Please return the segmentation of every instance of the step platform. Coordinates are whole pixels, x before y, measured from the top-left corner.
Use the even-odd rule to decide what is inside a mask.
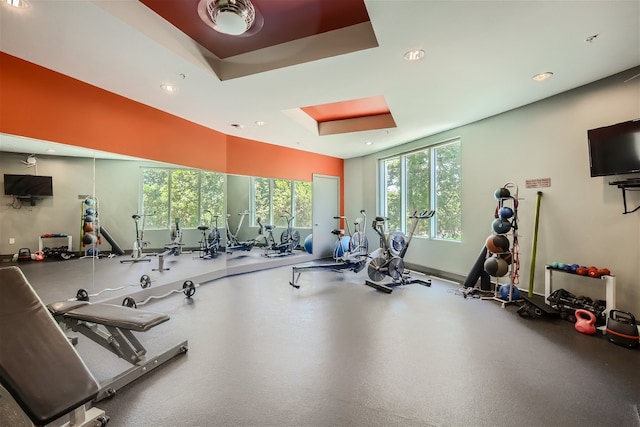
[[[547,304],[544,297],[539,295],[528,296],[528,294],[521,293],[520,297],[523,301],[523,305],[516,312],[522,316],[539,317],[560,317],[560,312]]]

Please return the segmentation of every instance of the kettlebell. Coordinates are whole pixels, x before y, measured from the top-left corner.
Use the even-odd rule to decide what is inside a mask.
[[[592,335],[596,333],[595,323],[596,319],[595,315],[589,311],[582,309],[576,309],[575,312],[576,321],[575,324],[575,329],[579,332],[585,334]]]

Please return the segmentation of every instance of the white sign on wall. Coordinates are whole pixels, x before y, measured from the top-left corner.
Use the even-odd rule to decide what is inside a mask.
[[[526,188],[539,188],[550,187],[551,185],[551,178],[537,178],[535,179],[529,179],[525,180]]]

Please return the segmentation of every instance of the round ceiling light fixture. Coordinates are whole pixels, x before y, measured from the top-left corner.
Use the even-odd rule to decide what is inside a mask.
[[[251,28],[255,20],[255,10],[250,0],[202,0],[199,5],[199,13],[201,18],[205,18],[201,12],[201,5],[204,5],[206,10],[206,23],[217,31],[224,34],[237,36],[245,33]]]
[[[538,81],[538,82],[546,80],[553,76],[553,72],[545,72],[534,75],[532,78],[534,81]]]

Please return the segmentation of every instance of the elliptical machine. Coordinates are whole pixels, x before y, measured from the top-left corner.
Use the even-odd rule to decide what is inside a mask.
[[[417,283],[427,286],[431,285],[431,280],[411,279],[410,274],[405,268],[403,259],[408,249],[419,220],[431,218],[435,213],[434,209],[430,211],[425,210],[421,211],[415,211],[410,217],[412,222],[408,238],[405,240],[403,234],[399,232],[395,232],[387,235],[385,229],[385,218],[377,216],[372,224],[372,227],[380,237],[380,247],[381,251],[379,255],[371,260],[368,266],[368,275],[371,281],[366,280],[365,284],[386,293],[391,293],[395,286]],[[387,276],[392,279],[391,283],[384,284],[375,282],[381,282]]]
[[[277,243],[273,235],[273,230],[277,227],[273,225],[262,225],[259,218],[258,220],[261,230],[264,229],[266,232],[266,236],[264,236],[266,243],[264,256],[266,257],[283,256],[292,254],[294,249],[298,247],[300,240],[300,235],[299,231],[292,228],[291,223],[295,217],[288,215],[281,215],[282,218],[286,218],[287,224],[287,228],[282,232],[279,243]]]
[[[200,246],[199,251],[199,259],[212,259],[217,257],[220,245],[220,240],[221,236],[218,227],[218,215],[214,215],[208,210],[204,210],[203,215],[207,213],[210,215],[209,225],[202,225],[198,226],[198,230],[200,230],[202,234],[201,239],[199,242]],[[213,224],[215,220],[215,225]]]

